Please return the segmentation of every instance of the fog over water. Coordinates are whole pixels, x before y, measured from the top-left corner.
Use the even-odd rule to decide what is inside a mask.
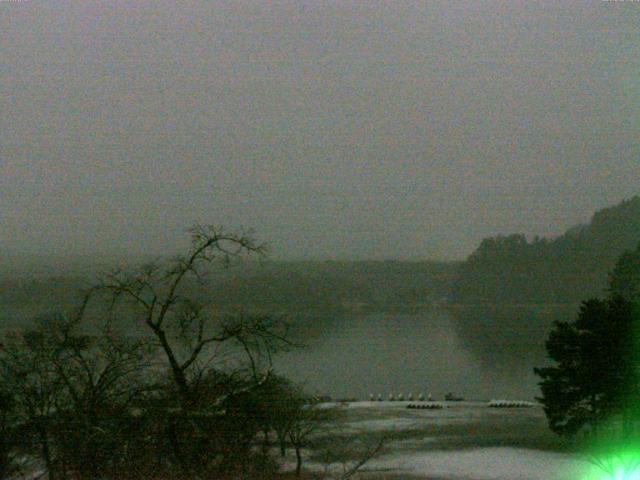
[[[434,398],[441,399],[449,392],[471,399],[514,398],[532,398],[538,394],[537,380],[526,358],[522,363],[514,354],[502,365],[488,365],[459,343],[451,317],[446,311],[411,314],[360,314],[348,315],[331,325],[320,324],[311,329],[302,328],[303,338],[307,338],[308,348],[280,356],[276,362],[277,369],[293,379],[306,384],[312,392],[341,398],[353,396],[366,400],[370,394],[383,394],[385,400],[389,393],[433,394]],[[322,329],[319,335],[316,329]]]
[[[413,2],[224,1],[0,1],[0,265],[7,265],[9,289],[19,256],[105,258],[168,255],[188,249],[187,229],[195,223],[254,228],[258,240],[267,242],[274,260],[463,260],[487,237],[499,234],[558,235],[574,225],[587,222],[594,211],[637,194],[640,176],[640,3],[596,0],[551,2],[473,0]],[[491,297],[472,322],[456,322],[449,312],[431,310],[413,314],[355,313],[323,318],[297,332],[310,346],[277,359],[278,369],[318,393],[340,397],[422,391],[440,397],[449,392],[472,398],[532,397],[538,393],[532,368],[542,357],[545,330],[524,311],[517,329],[505,320],[500,338],[486,334],[497,317]],[[36,311],[29,288],[11,307],[27,315]],[[460,332],[469,325],[479,326],[478,337]],[[61,291],[54,291],[42,304],[49,309]],[[508,339],[518,337],[520,346],[512,348]],[[334,294],[329,280],[322,291]]]

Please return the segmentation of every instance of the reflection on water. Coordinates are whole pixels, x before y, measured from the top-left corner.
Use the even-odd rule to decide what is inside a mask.
[[[447,311],[423,311],[416,314],[351,314],[332,320],[326,317],[319,317],[300,326],[298,332],[308,345],[306,349],[285,354],[275,363],[278,370],[296,381],[304,383],[311,392],[339,397],[355,396],[362,399],[367,398],[370,393],[387,395],[391,393],[433,394],[434,398],[441,398],[448,392],[474,399],[507,398],[532,398],[539,394],[533,370],[532,358],[543,358],[543,342],[538,342],[534,355],[521,358],[522,351],[516,343],[507,341],[501,345],[491,342],[492,348],[501,348],[503,354],[493,359],[474,349],[468,338],[458,335],[459,325]]]
[[[545,365],[544,343],[554,320],[571,320],[575,315],[578,305],[528,305],[472,306],[448,305],[439,301],[439,307],[432,309],[416,305],[403,313],[376,313],[358,310],[348,313],[343,311],[308,314],[298,321],[296,332],[299,340],[308,345],[306,349],[288,353],[276,359],[276,367],[279,372],[305,384],[310,392],[341,398],[356,396],[361,399],[380,394],[386,399],[389,394],[432,394],[435,399],[441,399],[449,392],[471,399],[511,398],[516,399],[532,399],[540,394],[532,367]],[[35,315],[62,308],[61,303],[55,304],[41,294],[42,301],[21,302],[7,303],[0,320],[0,328],[27,327]]]

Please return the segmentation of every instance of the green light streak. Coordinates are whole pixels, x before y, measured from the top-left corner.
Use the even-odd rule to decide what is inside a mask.
[[[637,462],[640,455],[636,453],[632,455],[625,455],[609,457],[599,459],[603,462],[601,466],[592,465],[592,470],[584,480],[640,480],[640,469]]]
[[[584,457],[591,465],[590,472],[584,480],[640,480],[640,446],[636,438],[625,441],[616,440],[608,442],[602,439],[596,442],[592,442],[591,448],[587,449]]]

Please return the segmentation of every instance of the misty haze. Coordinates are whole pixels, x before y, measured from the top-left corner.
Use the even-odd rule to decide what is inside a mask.
[[[227,2],[0,0],[0,479],[240,479],[489,480],[640,479],[640,3],[632,1],[507,2],[468,0],[461,2]]]

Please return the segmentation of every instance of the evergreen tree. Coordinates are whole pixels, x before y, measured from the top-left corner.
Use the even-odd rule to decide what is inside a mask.
[[[638,368],[640,357],[638,353],[638,310],[636,305],[621,297],[605,300],[593,299],[583,302],[576,322],[557,322],[546,343],[548,355],[557,364],[551,367],[534,369],[541,378],[542,401],[551,430],[562,435],[572,436],[585,426],[595,429],[612,415],[623,414],[626,420],[631,420],[633,401],[638,390]]]
[[[547,355],[555,362],[554,366],[534,369],[541,378],[541,398],[550,427],[556,433],[572,436],[586,426],[594,430],[604,423],[616,418],[621,418],[625,438],[632,434],[639,416],[640,385],[640,244],[635,251],[625,253],[618,259],[609,281],[609,297],[603,300],[594,298],[583,302],[575,322],[556,322],[546,342]]]
[[[636,300],[640,299],[640,242],[634,251],[627,251],[617,261],[614,268],[609,277],[609,290],[612,295],[618,295],[630,300]]]

